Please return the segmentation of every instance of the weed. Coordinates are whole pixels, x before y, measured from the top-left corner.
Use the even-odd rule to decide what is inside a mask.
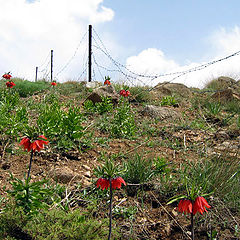
[[[125,165],[126,172],[125,172],[123,177],[128,183],[139,184],[148,182],[152,177],[153,175],[152,167],[153,161],[148,159],[143,159],[141,155],[137,154],[133,157],[128,159]]]
[[[240,130],[240,115],[238,115],[236,122],[237,124],[237,126]]]
[[[208,102],[205,106],[208,111],[210,114],[215,116],[222,110],[222,106],[221,103],[217,102]]]
[[[233,113],[240,114],[240,105],[238,100],[232,100],[234,101],[227,102],[223,104],[223,107],[225,111]]]
[[[1,214],[0,225],[0,232],[1,236],[10,237],[16,237],[16,239],[26,239],[24,240],[32,239],[41,240],[45,239],[50,240],[57,240],[61,239],[72,240],[72,239],[79,240],[97,240],[106,239],[108,234],[106,221],[103,220],[102,222],[90,218],[83,212],[79,209],[70,212],[66,212],[60,209],[44,210],[35,215],[29,220],[26,214],[19,208],[12,207],[14,208],[9,209]],[[117,233],[115,229],[113,231],[113,239],[119,239],[119,235]]]
[[[110,128],[109,126],[110,134],[114,137],[121,137],[126,138],[134,136],[136,131],[136,126],[134,116],[132,112],[131,113],[131,108],[128,102],[123,100],[122,100],[117,108],[113,118],[110,122]]]
[[[27,215],[30,215],[37,214],[40,208],[41,209],[48,207],[46,203],[42,200],[46,199],[46,195],[48,197],[53,193],[48,189],[43,186],[48,181],[44,180],[31,183],[30,182],[30,178],[24,179],[26,180],[21,180],[17,178],[14,178],[11,174],[11,178],[10,185],[11,183],[13,189],[8,191],[8,192],[14,199],[17,207],[22,207],[24,211]]]
[[[57,102],[53,102],[51,105],[45,104],[43,108],[41,109],[39,117],[37,121],[38,126],[40,130],[46,137],[50,139],[57,144],[57,148],[64,148],[69,149],[74,147],[79,141],[84,134],[84,128],[82,125],[83,120],[83,116],[80,110],[80,108],[76,107],[69,107],[68,111],[61,110],[61,105]]]
[[[140,103],[146,102],[150,100],[150,94],[147,87],[135,86],[137,87],[130,87],[129,89],[131,93],[132,98],[137,102]]]
[[[132,220],[133,219],[135,214],[136,214],[138,210],[136,206],[124,207],[117,206],[113,209],[114,217],[116,218],[120,218],[120,217],[125,219],[129,219],[128,218]]]
[[[165,96],[167,97],[163,97],[160,103],[161,106],[173,106],[177,104],[177,103],[174,97],[172,96]]]
[[[49,88],[50,87],[49,83],[43,82],[45,81],[31,82],[26,80],[18,79],[14,79],[12,80],[16,83],[16,87],[15,85],[14,89],[20,96],[21,97],[26,97],[34,94],[37,93],[41,92]]]
[[[94,104],[91,100],[87,100],[85,101],[83,106],[85,111],[88,112],[93,113],[95,112],[101,114],[108,112],[111,112],[113,110],[113,106],[112,101],[110,97],[101,97],[102,101]]]

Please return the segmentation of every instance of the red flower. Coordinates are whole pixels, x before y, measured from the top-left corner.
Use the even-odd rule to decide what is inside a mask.
[[[29,138],[27,137],[25,137],[21,140],[20,145],[23,145],[25,151],[27,148],[28,153],[30,151],[32,147],[31,146],[31,142]]]
[[[35,152],[36,151],[40,152],[39,151],[44,148],[44,143],[46,146],[49,142],[44,140],[48,140],[47,139],[45,136],[41,135],[37,138],[41,138],[36,140],[32,143],[31,143],[30,139],[27,137],[25,137],[21,140],[20,145],[23,145],[25,151],[26,148],[28,152],[32,150]]]
[[[15,82],[10,81],[6,82],[6,86],[9,88],[11,88],[17,84],[13,83]]]
[[[200,196],[199,196],[195,199],[193,207],[193,213],[194,215],[198,212],[202,214],[203,214],[204,210],[205,211],[207,212],[206,207],[209,208],[211,207],[207,202],[205,198]]]
[[[126,93],[126,97],[130,96],[130,91],[127,90]]]
[[[99,178],[96,184],[98,189],[99,185],[100,186],[102,190],[107,189],[108,189],[110,185],[109,180],[108,180],[104,178]]]
[[[104,85],[111,85],[111,83],[107,78],[104,83]]]
[[[178,205],[178,211],[185,214],[188,213],[192,213],[193,205],[192,207],[192,202],[190,200],[184,199],[182,201],[181,199]]]
[[[53,86],[56,86],[58,84],[55,82],[51,82],[52,87]]]
[[[5,73],[2,77],[9,80],[12,76],[8,73],[6,75]]]
[[[130,91],[126,90],[128,91],[122,90],[121,89],[120,94],[121,96],[126,97],[130,96]]]
[[[119,188],[119,189],[121,188],[121,184],[127,185],[126,184],[122,177],[117,177],[111,180],[112,188],[113,189]],[[96,184],[98,188],[100,186],[102,190],[107,189],[110,187],[110,184],[108,179],[103,178],[99,178]]]
[[[112,186],[113,189],[119,188],[120,189],[121,188],[121,184],[124,184],[126,187],[126,184],[122,177],[117,177],[113,179],[112,180],[111,182]]]

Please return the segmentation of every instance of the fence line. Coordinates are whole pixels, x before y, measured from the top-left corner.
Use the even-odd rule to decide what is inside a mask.
[[[63,72],[64,69],[65,70],[74,58],[76,56],[77,52],[86,36],[87,36],[87,30],[79,42],[75,50],[73,55],[72,56],[68,61],[61,69],[61,70],[59,70],[55,76],[55,78],[62,72]]]
[[[94,71],[94,77],[96,80],[96,70],[101,77],[104,81],[104,74],[100,71],[103,70],[109,73],[118,73],[123,76],[125,80],[134,86],[137,86],[136,82],[146,87],[147,86],[152,83],[159,78],[172,76],[173,78],[167,82],[172,82],[178,78],[190,73],[202,70],[210,66],[236,56],[240,55],[240,51],[234,52],[233,54],[223,57],[219,59],[215,60],[181,71],[171,72],[160,74],[147,74],[134,72],[125,65],[121,63],[114,59],[107,48],[97,32],[93,27],[93,34],[92,38],[94,42],[92,46],[94,50],[92,52],[93,61],[92,65],[93,65],[97,68],[93,69]],[[76,56],[78,51],[82,45],[87,35],[88,31],[86,31],[83,35],[78,44],[71,57],[62,68],[58,71],[54,77],[55,79],[69,66],[72,61]],[[50,53],[48,55],[42,64],[38,68],[39,73],[42,73],[43,78],[48,78],[49,74],[48,70],[50,63],[50,59],[47,63]],[[104,55],[110,62],[110,64],[113,64],[114,68],[112,69],[103,65],[101,60],[101,64],[98,63],[97,56],[94,52],[98,52]],[[85,61],[87,50],[87,46],[83,55],[82,66],[83,70],[78,78],[78,81],[87,71],[87,65],[89,60]],[[150,87],[149,91],[155,88],[154,87]]]

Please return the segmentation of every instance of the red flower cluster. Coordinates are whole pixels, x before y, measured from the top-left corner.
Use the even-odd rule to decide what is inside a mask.
[[[121,184],[124,184],[126,187],[126,184],[122,177],[116,177],[111,180],[112,189],[121,188]],[[96,184],[98,189],[98,187],[101,187],[102,190],[107,189],[110,187],[110,183],[108,179],[103,178],[99,178]]]
[[[121,89],[120,94],[121,96],[126,97],[130,96],[130,91],[126,90],[128,91],[122,90]]]
[[[52,87],[53,86],[56,86],[58,84],[55,82],[51,82]]]
[[[104,82],[104,85],[111,85],[111,83],[107,78]]]
[[[194,216],[197,212],[203,214],[204,211],[208,212],[206,208],[210,208],[211,206],[209,205],[204,197],[198,196],[195,200],[193,204],[191,203],[193,202],[187,199],[180,200],[179,205],[178,203],[178,208],[179,212],[186,214],[187,213],[193,213]]]
[[[11,88],[17,84],[13,83],[15,82],[10,81],[6,82],[6,86],[9,88]]]
[[[12,76],[8,73],[7,73],[2,76],[2,77],[6,79],[10,80],[10,79]]]
[[[43,135],[39,135],[41,136],[37,137],[41,139],[35,140],[34,142],[30,142],[32,141],[27,137],[25,137],[21,140],[20,145],[21,145],[24,147],[24,151],[26,148],[28,152],[32,150],[35,152],[36,151],[40,152],[39,151],[44,148],[44,144],[46,145],[50,142],[46,141],[44,141],[48,139]],[[44,140],[42,139],[46,139]]]

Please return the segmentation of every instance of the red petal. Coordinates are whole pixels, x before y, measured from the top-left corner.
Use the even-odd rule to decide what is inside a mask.
[[[107,189],[108,189],[110,184],[109,185],[109,180],[103,178],[99,178],[96,184],[98,188],[100,186],[102,190]]]
[[[27,137],[25,137],[21,140],[20,145],[21,145],[24,147],[24,151],[26,148],[29,152],[31,149],[31,143],[29,138]]]

